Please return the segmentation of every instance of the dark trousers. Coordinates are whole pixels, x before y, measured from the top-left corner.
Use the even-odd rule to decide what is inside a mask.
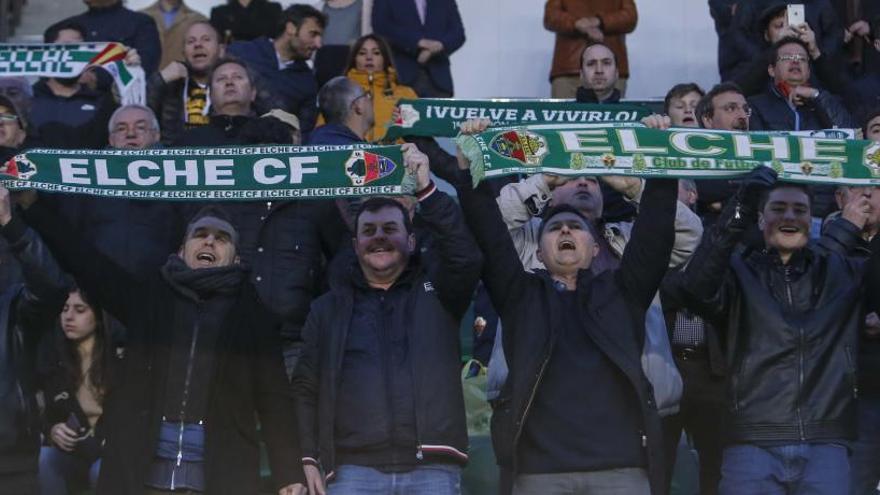
[[[422,66],[420,66],[415,80],[412,85],[412,89],[416,92],[419,97],[426,98],[451,98],[453,94],[445,90],[438,88],[435,84],[427,70]]]
[[[724,428],[723,419],[726,415],[725,378],[711,375],[707,358],[705,353],[682,352],[676,349],[673,353],[683,381],[683,393],[678,414],[664,418],[666,457],[669,463],[667,467],[668,478],[670,482],[675,461],[677,447],[683,430],[699,455],[700,491],[702,495],[717,495],[720,478]]]
[[[27,472],[0,473],[0,494],[33,495],[37,495],[38,491],[37,471],[25,471]]]
[[[851,468],[851,488],[850,495],[876,495],[880,484],[880,397],[872,396],[861,396],[858,402],[858,440],[851,443],[852,453],[850,460]]]

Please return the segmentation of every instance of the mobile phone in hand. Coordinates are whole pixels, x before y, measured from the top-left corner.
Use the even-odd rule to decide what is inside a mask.
[[[789,4],[786,9],[787,11],[787,19],[789,26],[799,26],[806,23],[805,18],[805,6],[802,4]]]

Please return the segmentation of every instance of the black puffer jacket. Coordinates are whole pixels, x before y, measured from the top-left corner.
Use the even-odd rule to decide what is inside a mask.
[[[642,369],[641,357],[645,339],[645,315],[666,271],[674,242],[676,181],[654,179],[648,181],[642,197],[641,215],[634,225],[631,239],[623,255],[620,268],[595,275],[589,270],[579,270],[576,290],[580,312],[577,318],[596,346],[627,379],[640,404],[642,444],[645,448],[652,494],[667,493],[663,453],[662,426],[651,386]],[[533,273],[525,272],[505,226],[494,197],[484,182],[474,191],[470,185],[470,173],[457,180],[459,197],[469,225],[486,257],[483,280],[504,325],[503,342],[510,372],[493,416],[493,444],[500,463],[513,466],[514,472],[518,473],[518,450],[531,405],[538,390],[562,327],[562,303],[551,276],[544,270]]]
[[[468,442],[460,374],[459,321],[467,308],[479,278],[482,258],[462,219],[457,205],[445,194],[437,191],[421,202],[420,215],[432,231],[434,240],[432,252],[441,261],[423,266],[413,257],[407,276],[402,276],[384,296],[391,311],[386,320],[393,328],[386,328],[389,334],[405,335],[406,351],[412,364],[412,386],[411,397],[415,418],[415,442],[411,445],[413,465],[427,456],[445,456],[456,462],[465,462]],[[306,465],[320,463],[329,474],[336,465],[336,431],[338,403],[352,403],[351,397],[338,398],[345,346],[349,339],[356,291],[368,290],[355,283],[350,270],[331,282],[331,291],[315,301],[303,332],[305,346],[293,379],[300,436]],[[399,426],[361,421],[358,439],[388,439]],[[385,407],[384,403],[363,405],[364,410],[374,411]],[[351,419],[358,421],[360,411],[352,410]],[[385,401],[379,396],[367,400]]]
[[[162,77],[160,72],[155,72],[147,82],[147,104],[155,113],[159,121],[161,129],[161,140],[164,145],[169,146],[177,140],[183,133],[185,129],[184,116],[184,94],[185,80],[181,79],[167,83]]]
[[[66,297],[67,279],[38,236],[16,218],[0,229],[0,233],[10,245],[12,252],[21,265],[25,283],[5,287],[0,293],[0,475],[29,471],[36,472],[40,430],[39,413],[35,397],[35,356],[40,330],[50,328],[49,322],[58,315]]]
[[[730,412],[729,441],[738,443],[836,441],[855,438],[856,354],[859,332],[864,320],[863,259],[847,255],[859,240],[859,228],[842,218],[829,225],[820,241],[795,253],[785,266],[777,253],[765,250],[735,249],[746,224],[755,220],[754,208],[739,204],[735,198],[697,250],[679,282],[689,299],[688,305],[706,319],[725,323],[729,376],[728,399]]]

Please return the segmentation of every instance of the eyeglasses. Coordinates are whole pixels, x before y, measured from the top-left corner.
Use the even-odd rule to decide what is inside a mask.
[[[18,116],[14,114],[0,114],[0,122],[15,122],[19,120]]]
[[[784,55],[779,55],[776,61],[781,62],[787,61],[788,62],[805,62],[809,59],[807,56],[799,54],[786,54]]]
[[[752,113],[751,107],[747,104],[740,105],[737,103],[732,102],[720,107],[725,113],[732,114],[741,111],[747,116],[745,117],[750,117]]]
[[[137,135],[143,135],[155,131],[152,127],[145,123],[143,124],[136,124],[132,129],[127,126],[119,126],[115,127],[112,131],[113,134],[128,134],[132,132]]]

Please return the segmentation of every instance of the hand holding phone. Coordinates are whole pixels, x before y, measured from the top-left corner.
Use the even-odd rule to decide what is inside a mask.
[[[786,9],[787,19],[789,26],[799,26],[805,23],[805,8],[803,4],[789,4]]]

